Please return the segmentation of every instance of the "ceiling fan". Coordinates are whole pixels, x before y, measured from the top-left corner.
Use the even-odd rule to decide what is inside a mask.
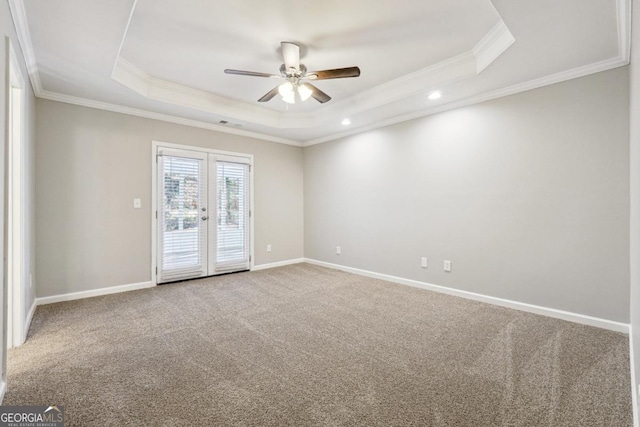
[[[317,71],[308,71],[305,65],[300,63],[300,46],[291,42],[281,42],[282,51],[284,62],[281,66],[279,75],[264,73],[231,69],[225,69],[224,73],[229,74],[260,77],[282,79],[287,80],[282,84],[277,86],[258,100],[258,102],[266,102],[271,100],[276,94],[280,94],[284,102],[291,104],[296,102],[296,93],[303,102],[311,96],[322,104],[328,101],[332,98],[309,82],[315,80],[322,80],[353,77],[358,77],[361,70],[357,67],[351,67],[336,69]]]

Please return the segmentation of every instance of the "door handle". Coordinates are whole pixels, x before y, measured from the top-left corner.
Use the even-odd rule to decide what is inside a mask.
[[[205,221],[209,218],[207,216],[203,216],[200,218],[204,221]]]

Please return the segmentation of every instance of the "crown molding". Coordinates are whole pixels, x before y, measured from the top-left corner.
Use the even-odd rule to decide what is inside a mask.
[[[483,38],[474,48],[472,51],[477,60],[477,73],[479,74],[505,51],[515,42],[515,38],[509,30],[504,21],[500,20]]]
[[[317,127],[328,121],[334,121],[346,114],[351,115],[373,109],[415,95],[416,87],[425,88],[433,88],[477,75],[477,57],[470,51],[410,74],[401,77],[364,91],[347,99],[335,102],[313,113],[283,113],[217,95],[210,92],[183,85],[153,76],[121,57],[117,58],[111,78],[115,81],[147,98],[202,111],[226,118],[254,123],[277,129],[292,129]]]
[[[631,38],[632,0],[616,0],[616,1],[618,36],[618,51],[619,57],[627,63],[629,63],[630,57]]]
[[[515,39],[503,21],[501,20],[480,40],[472,50],[425,68],[398,78],[360,93],[350,98],[328,106],[323,111],[326,121],[336,121],[343,116],[350,116],[377,108],[416,95],[417,89],[426,94],[445,85],[476,76],[510,47],[514,43]]]
[[[294,115],[281,113],[251,104],[221,96],[213,93],[159,78],[149,74],[122,57],[118,57],[114,66],[111,78],[131,90],[147,98],[210,113],[222,118],[228,118],[278,129],[312,127],[317,125],[315,115],[298,114]]]
[[[133,0],[133,2],[126,25],[121,38],[117,53],[116,58],[120,58],[124,45],[133,17],[137,4],[138,0]],[[117,63],[117,59],[114,64],[114,68],[112,70],[112,75],[115,70]]]
[[[42,88],[32,43],[24,4],[22,0],[8,0],[8,3],[19,43],[24,57],[25,63],[33,91],[36,96],[42,92]]]
[[[343,117],[365,112],[414,96],[419,92],[427,93],[443,86],[477,75],[477,61],[472,52],[466,52],[460,55],[451,58],[434,65],[403,76],[380,85],[361,92],[347,99],[339,101],[325,107],[322,111],[322,122],[337,122]]]
[[[255,132],[247,131],[239,129],[191,119],[144,110],[78,97],[43,90],[38,97],[44,99],[81,106],[103,110],[145,118],[210,130],[230,134],[248,137],[261,140],[289,145],[300,147],[302,144],[298,141]]]
[[[627,65],[629,62],[617,57],[611,59],[561,72],[551,75],[517,84],[508,87],[490,91],[449,103],[400,115],[365,126],[315,139],[304,141],[302,146],[306,147],[338,139],[406,121],[488,101],[554,84]]]

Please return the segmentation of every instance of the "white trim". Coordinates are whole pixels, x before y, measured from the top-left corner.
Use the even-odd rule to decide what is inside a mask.
[[[83,291],[36,298],[36,305],[42,305],[75,300],[119,293],[148,288],[155,287],[155,283],[149,282],[143,282],[123,285],[108,287],[92,290]]]
[[[26,338],[24,333],[25,309],[24,311],[27,272],[25,271],[26,249],[26,210],[24,193],[25,173],[25,158],[24,154],[26,134],[26,111],[27,105],[25,80],[12,40],[7,36],[6,45],[9,55],[8,71],[9,75],[7,90],[7,118],[11,120],[7,123],[8,139],[6,147],[6,170],[7,183],[5,184],[7,209],[7,267],[10,278],[7,284],[8,288],[8,308],[7,319],[10,330],[8,334],[8,348],[18,347],[23,344]]]
[[[631,36],[631,24],[632,16],[631,9],[632,11],[631,0],[617,0],[616,2],[618,37],[618,52],[620,58],[628,63],[630,58]]]
[[[151,192],[151,255],[150,280],[153,284],[157,284],[157,234],[157,195],[158,190],[157,183],[158,160],[157,157],[157,143],[152,141],[151,154],[152,175],[151,184],[152,185]]]
[[[251,269],[251,271],[257,271],[274,268],[279,267],[296,264],[305,262],[305,258],[296,258],[298,259],[293,259],[276,262],[264,264],[254,265]]]
[[[1,381],[0,384],[0,405],[2,404],[6,391],[6,383],[5,381]]]
[[[117,58],[119,58],[121,54],[131,23],[137,4],[138,0],[134,0],[127,21],[120,43],[116,57]],[[113,73],[116,67],[117,63],[117,60],[112,70],[112,74]]]
[[[537,314],[586,325],[628,334],[629,332],[629,324],[609,320],[551,308],[544,307],[511,300],[504,299],[427,283],[345,266],[312,259],[305,258],[305,262],[316,265],[339,270],[391,282],[464,298],[527,312]]]
[[[26,339],[31,323],[37,306],[35,297],[33,301],[28,313],[27,314],[24,324],[24,328],[23,335],[26,341]]]
[[[36,60],[30,35],[30,32],[23,1],[21,0],[8,0],[9,7],[14,25],[18,38],[19,43],[22,51],[33,90],[36,95],[42,91],[42,87],[40,79]]]
[[[235,120],[279,129],[316,127],[319,123],[318,115],[306,113],[287,113],[277,112],[264,107],[226,97],[207,91],[180,84],[151,75],[121,57],[115,63],[111,79],[146,98],[213,114],[221,118],[231,118]]]
[[[477,72],[480,73],[511,46],[515,42],[515,38],[510,31],[502,19],[500,19],[496,25],[489,31],[473,49],[473,53],[476,58],[477,66]]]
[[[5,92],[4,104],[5,108],[5,117],[1,118],[5,124],[5,131],[2,136],[4,155],[3,187],[4,193],[2,204],[4,219],[2,226],[3,231],[2,240],[2,244],[4,255],[2,261],[3,265],[2,284],[0,291],[2,294],[2,302],[1,306],[2,316],[2,336],[0,344],[0,380],[2,385],[6,385],[7,373],[7,351],[9,347],[10,335],[9,321],[11,317],[8,313],[10,305],[8,301],[10,298],[9,287],[9,261],[7,256],[10,245],[8,234],[9,227],[8,222],[9,205],[8,188],[8,172],[9,144],[7,144],[9,137],[8,133],[10,120],[10,103],[11,75],[10,71],[11,65],[10,40],[8,35],[5,40],[5,54],[2,60],[5,68],[4,81],[2,82]]]
[[[237,135],[272,142],[296,146],[302,146],[301,142],[293,140],[255,132],[243,130],[231,127],[227,127],[216,124],[170,115],[143,110],[133,108],[89,99],[42,90],[36,96],[40,98],[76,105],[103,110],[135,116],[199,128],[211,130],[223,133]]]
[[[151,142],[156,145],[154,145],[154,153],[157,148],[163,148],[170,149],[187,150],[197,152],[203,152],[209,154],[228,156],[235,157],[240,157],[244,158],[249,159],[249,164],[253,165],[253,160],[254,158],[253,154],[236,152],[203,147],[164,141],[154,140]]]
[[[640,427],[640,415],[638,411],[638,394],[640,385],[638,384],[635,369],[634,359],[635,359],[634,351],[633,330],[631,323],[629,326],[629,349],[630,371],[631,387],[632,397],[633,419],[633,427]]]
[[[548,76],[540,78],[466,98],[436,107],[416,111],[382,120],[370,125],[310,140],[303,142],[302,146],[307,147],[326,142],[403,122],[425,116],[439,113],[504,97],[573,79],[627,65],[628,61],[617,57],[611,59],[561,72]]]
[[[251,159],[249,173],[249,193],[250,229],[249,241],[250,249],[250,259],[249,268],[252,269],[255,263],[255,226],[254,228],[255,220],[255,197],[254,199],[255,191],[254,181],[255,171],[255,167],[253,159],[253,155],[251,155]]]
[[[28,323],[29,325],[37,306],[67,301],[75,300],[119,293],[155,287],[157,285],[151,281],[138,283],[114,286],[92,290],[76,292],[36,298],[29,312]],[[302,258],[298,258],[267,264],[263,264],[251,267],[251,271],[257,271],[265,269],[300,263],[309,261]]]

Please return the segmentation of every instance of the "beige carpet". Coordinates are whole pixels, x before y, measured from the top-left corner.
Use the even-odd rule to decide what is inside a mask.
[[[65,404],[68,426],[573,426],[632,426],[627,336],[616,333],[393,284],[305,264],[168,285],[145,290],[38,307],[26,344],[9,352],[7,393],[3,405],[42,404]]]

